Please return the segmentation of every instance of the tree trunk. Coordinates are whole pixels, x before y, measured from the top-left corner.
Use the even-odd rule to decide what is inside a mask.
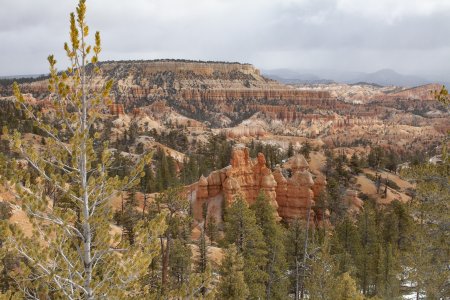
[[[144,219],[145,215],[145,211],[147,203],[147,195],[145,191],[144,193],[144,199],[143,203],[142,216]]]
[[[92,236],[90,220],[89,197],[88,193],[87,170],[87,147],[86,143],[87,135],[87,104],[85,70],[85,55],[83,52],[82,59],[81,75],[82,77],[82,115],[81,126],[82,138],[80,148],[80,169],[82,193],[82,199],[83,203],[82,208],[83,222],[82,226],[83,230],[83,258],[85,277],[83,286],[88,300],[94,299],[91,285],[92,275],[91,240]],[[84,43],[83,34],[82,36],[82,43]]]
[[[162,237],[161,240],[162,262],[162,282],[161,280],[162,285],[162,289],[164,290],[168,282],[168,273],[169,263],[170,243],[170,236],[168,235],[166,239],[166,245],[164,248]]]
[[[298,300],[300,295],[299,288],[299,276],[300,278],[299,265],[298,258],[296,257],[295,261],[296,265],[295,282],[295,300]]]
[[[275,251],[273,251],[271,260],[269,263],[268,273],[269,277],[266,290],[266,299],[269,300],[270,300],[271,290],[271,289],[273,282],[273,274],[272,267],[274,263],[275,259]]]

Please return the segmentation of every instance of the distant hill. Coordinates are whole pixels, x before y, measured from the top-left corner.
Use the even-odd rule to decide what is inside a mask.
[[[273,70],[266,70],[268,71],[263,70],[262,72],[265,77],[287,84],[326,84],[333,83],[333,80],[325,79],[311,73],[303,73],[295,71],[288,69],[275,69]]]
[[[44,74],[31,74],[27,75],[16,75],[4,76],[0,76],[0,80],[5,80],[3,79],[10,80],[14,79],[33,78],[37,78],[42,77],[47,75]]]
[[[381,86],[393,86],[412,87],[431,83],[431,81],[418,76],[401,74],[391,69],[384,69],[371,73],[357,72],[316,70],[318,71],[297,71],[289,69],[275,69],[273,70],[263,70],[264,77],[265,76],[284,83],[304,84],[319,83],[331,83],[335,82],[353,84],[366,83]]]
[[[404,75],[390,69],[384,69],[371,73],[365,74],[361,76],[354,79],[353,82],[364,82],[386,86],[390,85],[403,86],[407,87],[410,86],[414,86],[423,85],[431,82],[423,78],[417,76],[409,75]]]

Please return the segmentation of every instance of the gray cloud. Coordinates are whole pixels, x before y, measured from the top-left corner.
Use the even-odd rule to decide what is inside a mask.
[[[332,70],[373,71],[383,68],[391,68],[400,72],[425,76],[442,80],[450,66],[450,1],[438,0],[240,0],[134,0],[127,1],[105,0],[88,0],[88,22],[93,30],[101,30],[103,42],[103,59],[134,59],[179,58],[251,62],[261,68],[328,69]],[[54,52],[64,65],[62,46],[68,35],[68,14],[74,9],[77,1],[43,0],[0,0],[1,7],[0,16],[0,75],[44,73],[47,69],[46,56]]]

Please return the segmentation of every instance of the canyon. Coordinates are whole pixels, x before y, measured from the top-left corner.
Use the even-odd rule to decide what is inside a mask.
[[[329,212],[314,206],[321,192],[326,186],[327,179],[322,172],[323,164],[310,170],[309,164],[318,165],[314,159],[308,163],[302,155],[292,156],[284,164],[269,168],[262,152],[255,158],[250,157],[248,148],[243,145],[255,140],[268,145],[273,145],[284,152],[291,143],[297,151],[307,142],[314,146],[317,153],[321,153],[323,147],[352,153],[355,148],[363,157],[371,147],[376,146],[402,154],[415,151],[434,151],[443,135],[450,127],[447,109],[434,99],[433,93],[441,88],[438,84],[412,88],[392,87],[382,87],[364,84],[358,85],[285,85],[262,76],[259,70],[250,64],[177,60],[159,60],[155,61],[134,61],[100,62],[101,74],[94,78],[95,84],[100,85],[113,78],[114,83],[110,97],[112,104],[105,106],[103,120],[111,122],[110,141],[114,142],[129,132],[134,125],[142,132],[164,133],[175,127],[185,132],[189,143],[205,143],[211,135],[222,134],[235,145],[232,151],[230,165],[226,167],[201,176],[197,182],[187,187],[195,221],[199,224],[203,222],[203,208],[207,205],[207,220],[211,215],[219,224],[222,220],[223,208],[233,202],[237,196],[243,197],[251,206],[260,192],[264,193],[277,212],[277,218],[289,221],[299,217],[318,225],[327,223]],[[46,78],[20,84],[29,103],[44,111],[52,109],[48,96]],[[140,136],[129,151],[134,152],[139,146],[149,151],[160,149],[176,161],[178,172],[183,169],[185,154],[164,145],[147,136]],[[363,206],[356,187],[345,192],[344,203],[348,210],[357,213]],[[0,85],[0,105],[11,111],[11,86]]]

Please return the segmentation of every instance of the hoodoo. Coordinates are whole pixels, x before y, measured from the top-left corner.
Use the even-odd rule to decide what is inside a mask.
[[[277,212],[277,217],[288,221],[298,217],[306,220],[309,213],[311,222],[315,221],[322,223],[330,213],[315,209],[315,201],[326,185],[325,178],[321,175],[314,180],[310,172],[308,163],[302,155],[296,155],[286,162],[282,167],[278,166],[273,172],[266,166],[266,159],[262,153],[258,153],[257,158],[252,160],[249,155],[249,149],[239,144],[232,149],[230,165],[220,170],[211,172],[208,177],[202,176],[196,184],[195,196],[192,200],[193,215],[197,222],[203,222],[203,212],[205,205],[207,209],[207,219],[211,216],[215,218],[217,222],[221,222],[222,211],[223,207],[229,205],[238,197],[244,198],[249,205],[253,204],[258,194],[263,192]],[[317,214],[317,218],[313,217]]]

